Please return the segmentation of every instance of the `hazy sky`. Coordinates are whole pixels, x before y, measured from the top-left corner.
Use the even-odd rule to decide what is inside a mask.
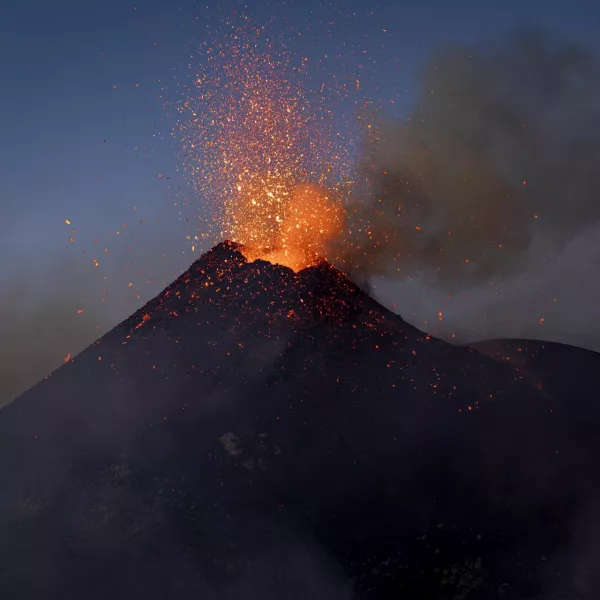
[[[3,301],[0,331],[0,404],[57,365],[68,352],[76,352],[161,289],[194,259],[185,237],[192,234],[200,207],[179,171],[178,143],[169,136],[174,123],[164,111],[164,93],[173,94],[209,25],[217,26],[222,15],[238,9],[262,22],[274,17],[272,31],[299,31],[303,34],[290,39],[290,48],[315,61],[340,53],[341,58],[327,62],[327,72],[341,78],[365,73],[366,93],[402,116],[416,96],[414,73],[436,46],[447,41],[475,42],[527,23],[599,46],[600,6],[593,0],[470,1],[422,0],[418,2],[277,2],[221,3],[163,0],[83,2],[72,0],[5,0],[0,9],[0,59],[2,78],[0,98],[0,287]],[[417,326],[435,307],[424,304],[404,283],[378,286],[384,300],[402,313],[403,300]],[[579,294],[571,289],[567,300],[576,312]],[[590,240],[569,247],[577,263],[577,254]],[[456,318],[464,319],[464,303]]]

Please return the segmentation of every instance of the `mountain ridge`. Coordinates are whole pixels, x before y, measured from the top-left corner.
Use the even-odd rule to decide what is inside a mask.
[[[591,507],[600,496],[600,483],[594,469],[600,444],[593,427],[574,429],[563,391],[559,397],[510,365],[464,347],[456,347],[422,333],[371,299],[339,272],[323,263],[297,273],[263,261],[247,262],[234,244],[224,243],[205,254],[160,295],[0,413],[0,478],[4,483],[0,501],[0,592],[3,597],[126,598],[295,598],[385,599],[404,594],[416,599],[475,598],[570,598],[584,583],[590,600],[600,587],[589,568],[600,552],[582,526],[596,523]],[[598,422],[586,405],[594,391],[581,387],[578,409]]]

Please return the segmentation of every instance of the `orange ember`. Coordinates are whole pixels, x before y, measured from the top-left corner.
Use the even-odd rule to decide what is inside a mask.
[[[184,163],[199,196],[206,201],[206,218],[201,227],[212,238],[230,239],[244,246],[247,260],[264,259],[299,270],[327,257],[330,241],[340,234],[345,216],[341,200],[350,188],[354,168],[348,145],[333,127],[332,113],[322,104],[323,97],[308,93],[300,81],[306,61],[298,67],[292,66],[292,59],[283,52],[276,54],[270,42],[261,50],[262,30],[234,29],[231,35],[213,46],[206,46],[193,85],[184,90],[184,102],[180,112],[186,117],[179,125],[184,153]]]
[[[329,245],[342,231],[344,220],[344,209],[341,202],[337,201],[324,189],[314,185],[302,184],[295,188],[289,200],[284,201],[280,198],[274,198],[269,202],[270,210],[266,210],[267,217],[272,213],[274,219],[267,218],[266,223],[251,212],[247,222],[240,220],[241,230],[244,234],[240,240],[245,245],[244,254],[248,260],[262,259],[289,267],[296,271],[315,264],[319,259],[327,258]],[[278,225],[273,228],[268,227],[273,221]]]

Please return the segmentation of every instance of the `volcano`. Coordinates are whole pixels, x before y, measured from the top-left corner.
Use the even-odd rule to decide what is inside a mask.
[[[600,356],[569,347],[551,352],[552,360],[535,351],[536,361],[505,360],[510,344],[499,342],[477,349],[450,345],[420,331],[385,309],[325,262],[297,272],[260,260],[248,262],[236,244],[225,242],[210,250],[160,295],[83,352],[0,412],[0,597],[5,598],[316,599],[597,599],[600,595],[597,565],[600,558],[600,411],[597,405]]]

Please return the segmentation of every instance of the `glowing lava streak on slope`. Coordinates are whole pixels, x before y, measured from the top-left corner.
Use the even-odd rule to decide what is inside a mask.
[[[205,46],[201,55],[200,73],[195,75],[194,84],[185,90],[185,100],[180,110],[183,117],[179,125],[186,167],[197,193],[208,202],[210,236],[234,240],[244,245],[247,260],[266,259],[298,270],[315,263],[320,258],[330,258],[331,243],[342,231],[344,215],[342,199],[349,191],[352,163],[347,143],[332,128],[332,113],[319,101],[311,102],[299,80],[307,68],[305,58],[295,65],[293,57],[282,51],[276,55],[272,43],[262,38],[265,30],[245,28],[231,30],[224,43]]]

